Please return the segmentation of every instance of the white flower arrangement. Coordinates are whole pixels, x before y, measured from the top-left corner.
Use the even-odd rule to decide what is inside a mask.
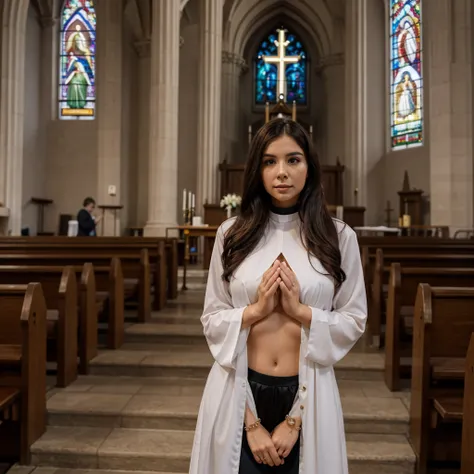
[[[235,194],[227,194],[221,199],[220,203],[220,207],[224,208],[236,208],[241,205],[241,200],[243,199],[239,196]]]
[[[221,199],[220,203],[220,207],[222,208],[226,208],[228,217],[230,217],[232,209],[234,209],[241,205],[242,198],[238,195],[234,194],[227,194]]]

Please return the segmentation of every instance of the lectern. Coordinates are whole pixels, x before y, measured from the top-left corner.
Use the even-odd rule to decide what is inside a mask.
[[[51,236],[55,234],[52,232],[44,232],[44,208],[48,205],[52,204],[54,200],[43,198],[32,197],[31,200],[32,203],[38,205],[37,228],[37,236]]]
[[[402,190],[398,192],[399,198],[399,215],[400,219],[405,213],[411,217],[411,225],[423,225],[423,190],[419,189],[411,188],[407,171],[405,170]]]
[[[116,236],[117,226],[116,224],[117,220],[117,211],[121,210],[123,207],[123,205],[98,205],[98,208],[102,210],[102,225],[101,236],[105,235],[104,234],[105,222],[105,210],[109,210],[113,212],[114,227],[114,236]]]

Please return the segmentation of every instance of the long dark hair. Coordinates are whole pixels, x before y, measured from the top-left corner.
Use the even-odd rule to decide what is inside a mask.
[[[225,281],[230,281],[231,276],[250,253],[254,250],[264,233],[269,217],[271,198],[263,186],[261,169],[263,154],[274,140],[284,135],[291,137],[303,151],[308,165],[308,174],[306,183],[299,197],[299,214],[301,221],[301,239],[308,252],[308,259],[311,254],[319,260],[329,275],[333,277],[337,290],[347,277],[341,267],[341,258],[336,227],[327,209],[324,193],[321,182],[321,170],[319,161],[312,148],[312,144],[306,131],[297,122],[287,119],[278,118],[268,122],[257,133],[252,141],[244,173],[242,202],[240,214],[225,236],[222,257],[224,271],[222,276]]]

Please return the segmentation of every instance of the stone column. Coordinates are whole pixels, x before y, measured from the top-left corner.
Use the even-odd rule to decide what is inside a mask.
[[[137,153],[136,164],[138,168],[137,177],[138,181],[137,186],[137,200],[136,219],[137,225],[141,226],[146,224],[148,215],[148,169],[150,156],[149,149],[150,143],[149,139],[150,121],[150,68],[151,44],[149,40],[145,40],[134,44],[139,58],[138,75],[138,109],[137,113],[138,125]]]
[[[98,36],[97,57],[97,107],[98,147],[97,204],[104,205],[124,205],[121,201],[121,173],[122,91],[122,3],[106,2],[98,2],[97,8],[98,20],[101,32]],[[113,212],[107,211],[104,219],[98,227],[98,233],[105,235],[120,235],[120,219],[117,219],[116,228],[114,228]],[[115,186],[115,196],[110,196],[108,190],[109,186]],[[116,215],[120,217],[120,210]]]
[[[329,164],[335,164],[338,157],[340,161],[345,154],[344,145],[344,138],[341,134],[343,129],[345,110],[344,96],[345,88],[344,63],[344,55],[341,53],[337,53],[323,57],[318,66],[318,70],[321,71],[324,79],[327,101],[326,108],[327,159]]]
[[[222,89],[221,112],[221,121],[222,125],[221,134],[221,157],[229,162],[234,161],[235,150],[238,137],[237,119],[238,115],[239,93],[239,83],[241,74],[247,67],[244,58],[237,54],[226,51],[222,51]]]
[[[344,179],[344,195],[345,205],[353,205],[366,206],[366,188],[367,124],[366,108],[367,96],[367,69],[366,65],[367,59],[367,0],[346,0],[346,21],[345,84],[345,151],[343,163],[346,167]],[[357,202],[354,196],[354,191],[358,189]]]
[[[26,27],[29,0],[4,0],[2,9],[1,54],[0,120],[0,202],[10,210],[10,216],[8,222],[2,231],[20,236],[22,217],[23,147],[24,105],[25,51]]]
[[[221,0],[202,0],[200,15],[200,72],[199,79],[200,85],[198,127],[198,178],[196,198],[196,213],[202,216],[202,206],[205,202],[214,203],[218,202],[218,165],[220,161],[220,116],[222,53],[222,38],[223,6]]]
[[[176,225],[177,217],[176,203],[178,198],[177,187],[178,141],[178,95],[179,79],[180,3],[174,0],[162,0],[152,2],[152,15],[150,104],[149,180],[148,221],[144,231],[146,236],[157,236],[164,235],[167,227]]]
[[[472,105],[471,10],[471,0],[437,0],[433,2],[425,2],[424,18],[425,44],[423,50],[429,53],[429,61],[425,62],[425,73],[428,72],[429,86],[424,89],[425,99],[429,106],[429,131],[427,144],[430,151],[430,179],[431,225],[450,225],[452,231],[461,228],[473,228],[473,210]]]
[[[57,53],[59,46],[59,18],[48,16],[40,18],[42,29],[42,50],[41,73],[41,92],[40,102],[41,112],[45,121],[57,119],[58,113],[58,104],[57,100],[51,100],[51,96],[56,97],[58,93],[54,94],[55,89],[58,90],[58,60]]]

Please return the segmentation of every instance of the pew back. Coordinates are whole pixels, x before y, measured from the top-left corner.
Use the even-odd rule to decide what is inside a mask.
[[[470,474],[474,473],[474,332],[471,336],[469,347],[466,358],[466,367],[464,389],[463,420],[461,466],[461,474]]]
[[[428,459],[452,456],[455,440],[452,432],[441,439],[435,437],[436,433],[431,428],[431,419],[433,407],[433,398],[447,393],[460,394],[445,386],[459,380],[461,384],[464,378],[465,360],[471,335],[474,330],[474,288],[457,288],[435,287],[425,284],[419,284],[415,305],[413,344],[412,388],[410,412],[410,438],[417,458],[418,470],[420,474],[426,473]]]
[[[400,389],[400,380],[405,372],[407,376],[411,374],[403,371],[405,367],[401,365],[401,355],[411,356],[411,340],[410,334],[402,333],[403,328],[410,329],[418,286],[421,282],[434,286],[469,287],[474,288],[474,268],[438,268],[434,267],[420,268],[403,267],[398,263],[392,263],[390,271],[387,306],[385,341],[385,381],[388,388],[393,391]],[[408,340],[410,344],[407,347]]]
[[[73,238],[60,236],[10,237],[0,237],[0,253],[9,252],[33,247],[39,249],[51,250],[51,248],[68,249],[74,249],[74,251],[84,251],[92,253],[113,250],[114,254],[123,260],[123,255],[133,252],[139,252],[143,249],[147,249],[152,267],[152,273],[157,281],[156,286],[161,290],[154,300],[154,309],[158,310],[162,308],[167,297],[173,299],[177,297],[178,287],[178,244],[176,238],[154,237],[77,237]],[[163,282],[159,287],[158,282]]]
[[[20,427],[19,433],[12,433],[20,436],[20,441],[16,442],[13,435],[0,443],[0,455],[19,455],[21,464],[28,464],[30,460],[30,446],[45,432],[46,426],[46,306],[42,292],[41,285],[37,283],[31,283],[27,285],[0,285],[0,362],[0,387],[16,387],[21,390]],[[15,358],[15,353],[20,356]]]
[[[149,321],[151,317],[150,268],[147,249],[142,249],[139,254],[124,254],[119,258],[108,250],[96,255],[57,252],[49,254],[32,252],[28,249],[20,253],[4,254],[0,253],[0,265],[12,265],[57,266],[64,266],[71,265],[77,268],[85,263],[92,263],[96,269],[96,291],[108,291],[110,287],[110,278],[108,274],[112,262],[120,263],[111,267],[119,280],[128,279],[137,280],[137,294],[139,305],[138,318],[140,322]],[[122,343],[118,340],[115,341],[109,348],[117,348]]]
[[[57,382],[59,387],[66,387],[77,378],[78,330],[78,293],[76,276],[73,267],[21,266],[0,266],[0,284],[26,285],[31,282],[40,282],[48,311],[47,324],[48,343],[47,348],[47,359],[57,363]]]
[[[388,284],[390,268],[391,263],[398,262],[403,267],[420,267],[424,268],[428,267],[447,268],[474,268],[474,252],[467,254],[447,253],[443,250],[438,253],[432,253],[432,251],[420,251],[416,254],[388,253],[379,248],[375,254],[375,262],[372,275],[366,285],[369,290],[369,303],[368,326],[374,345],[379,346],[381,341],[382,333],[382,328],[385,304],[384,291],[384,286]]]

